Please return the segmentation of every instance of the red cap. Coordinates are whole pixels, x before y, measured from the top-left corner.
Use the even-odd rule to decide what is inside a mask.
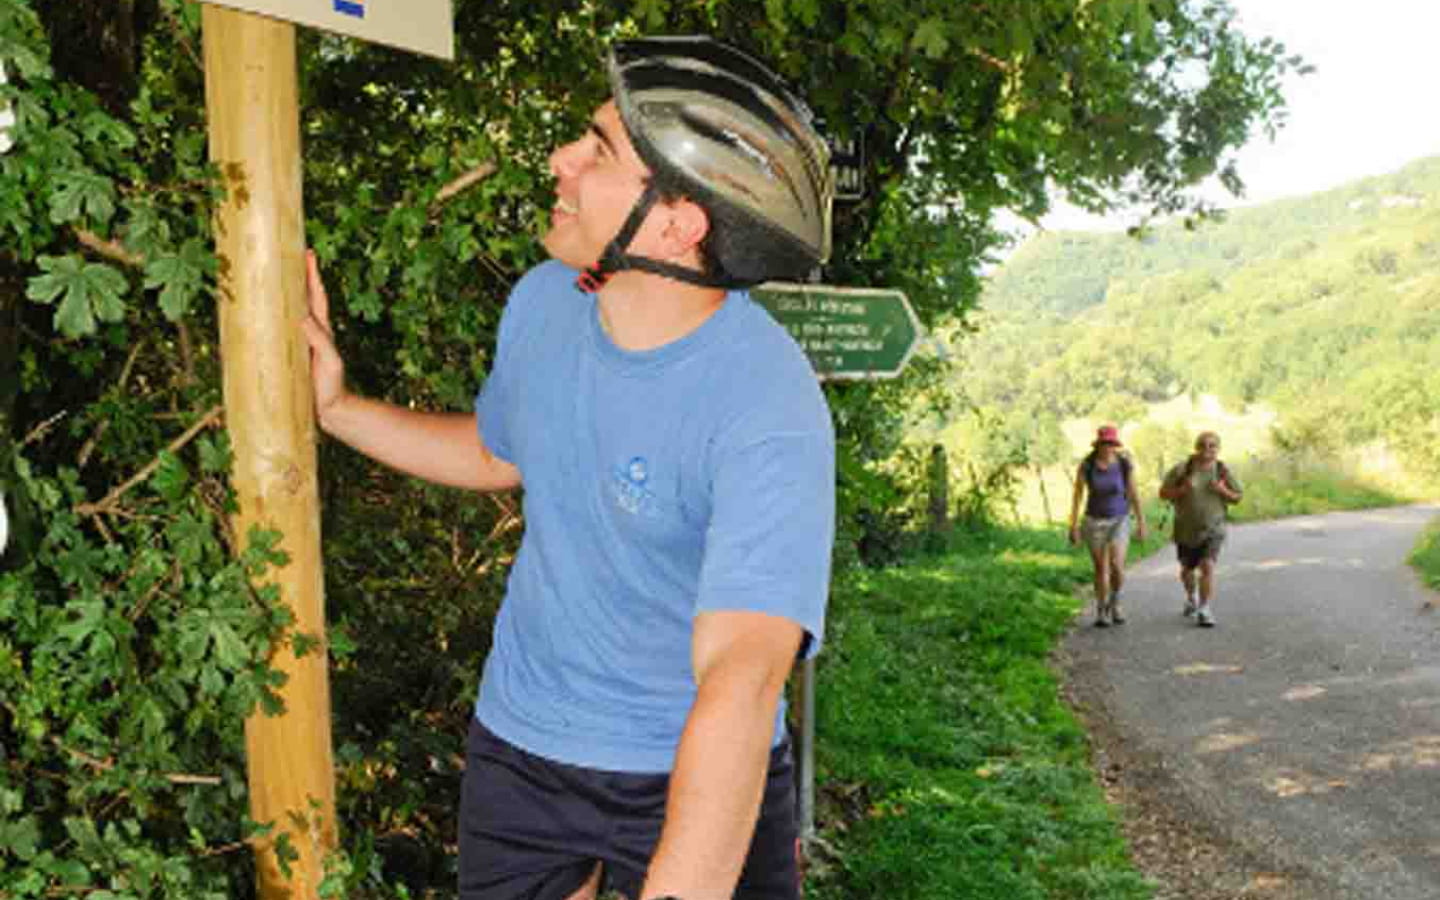
[[[1098,428],[1094,445],[1111,444],[1118,447],[1123,446],[1119,438],[1118,429],[1112,425],[1104,425]]]

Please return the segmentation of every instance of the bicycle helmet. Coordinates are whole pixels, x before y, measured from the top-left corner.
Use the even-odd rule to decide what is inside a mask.
[[[742,287],[777,278],[801,278],[830,257],[832,185],[828,147],[815,129],[811,112],[766,68],[747,55],[707,37],[656,37],[616,42],[609,56],[608,71],[616,106],[633,146],[654,175],[600,260],[580,275],[581,288],[595,290],[616,271],[638,269],[705,286]],[[625,253],[630,241],[662,192],[685,195],[705,208],[711,219],[711,261],[720,270],[705,273]]]

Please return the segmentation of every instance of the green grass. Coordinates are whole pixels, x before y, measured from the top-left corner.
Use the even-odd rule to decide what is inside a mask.
[[[1236,474],[1242,479],[1245,489],[1245,500],[1231,508],[1231,520],[1236,521],[1262,521],[1286,516],[1391,506],[1412,502],[1416,498],[1403,496],[1395,490],[1376,484],[1342,466],[1319,463],[1297,466],[1278,461],[1263,460]]]
[[[1423,530],[1419,539],[1407,560],[1418,572],[1422,581],[1430,588],[1440,591],[1440,519],[1435,519]]]
[[[812,876],[806,895],[824,900],[921,898],[1126,900],[1150,897],[1150,889],[1130,863],[1115,819],[1089,769],[1085,733],[1060,698],[1048,657],[1079,605],[1074,586],[1088,579],[1088,560],[1051,531],[1005,529],[974,537],[948,554],[887,571],[863,573],[836,585],[827,650],[820,658],[817,709],[817,819],[822,838],[837,855]]]

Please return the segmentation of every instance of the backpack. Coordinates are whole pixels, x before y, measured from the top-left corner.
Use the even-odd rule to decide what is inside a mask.
[[[1127,491],[1130,487],[1133,464],[1128,454],[1122,453],[1117,453],[1122,475],[1122,482]],[[1095,467],[1095,454],[1093,451],[1082,460],[1082,470],[1087,486],[1093,486],[1093,474]]]

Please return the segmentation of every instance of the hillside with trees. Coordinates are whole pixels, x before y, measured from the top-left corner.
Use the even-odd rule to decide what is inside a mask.
[[[1273,435],[1277,451],[1332,451],[1379,442],[1397,454],[1412,474],[1432,480],[1440,476],[1440,265],[1440,158],[1429,158],[1386,176],[1365,179],[1335,190],[1232,211],[1221,220],[1190,229],[1180,224],[1161,226],[1136,237],[1123,234],[1044,233],[1032,238],[997,271],[983,293],[980,332],[960,343],[963,361],[951,383],[969,401],[1019,422],[1086,418],[1138,423],[1151,405],[1185,394],[1214,394],[1233,411],[1261,402],[1280,416]]]

